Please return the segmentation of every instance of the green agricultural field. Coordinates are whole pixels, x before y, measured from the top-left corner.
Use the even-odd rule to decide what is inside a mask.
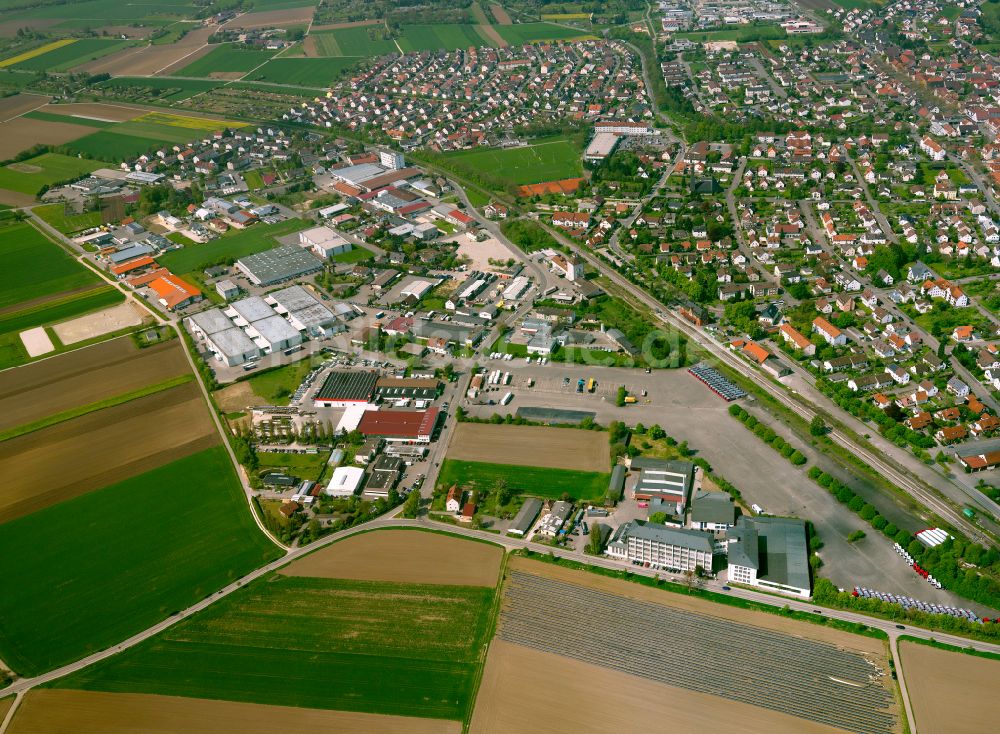
[[[175,144],[189,144],[202,138],[211,133],[204,129],[196,129],[180,125],[163,123],[140,118],[118,124],[112,131],[106,131],[116,135],[122,135]],[[217,129],[222,129],[226,125],[220,124]]]
[[[213,265],[231,261],[278,246],[276,238],[307,228],[311,223],[307,220],[291,219],[274,225],[256,224],[245,230],[232,230],[227,235],[194,247],[171,251],[158,258],[158,263],[179,275],[206,268]]]
[[[94,128],[103,129],[115,126],[118,123],[111,121],[99,120],[81,117],[77,117],[38,110],[35,110],[22,115],[24,118],[44,121],[78,125]]]
[[[121,127],[116,125],[116,129],[102,130],[67,144],[66,148],[90,156],[106,160],[123,161],[171,144],[172,142],[162,139],[123,134],[117,131]]]
[[[489,489],[495,486],[498,480],[503,479],[513,489],[521,493],[534,496],[557,499],[566,493],[578,500],[588,500],[602,497],[607,490],[611,474],[605,473],[488,463],[446,459],[442,464],[437,483],[438,487],[448,487],[454,484],[476,486]]]
[[[35,207],[33,211],[44,221],[62,233],[68,235],[92,227],[99,226],[101,222],[101,213],[94,211],[75,213],[67,210],[67,205],[60,203],[56,203]]]
[[[58,26],[72,29],[95,28],[105,25],[122,25],[129,23],[141,22],[146,25],[161,26],[166,21],[174,21],[183,17],[193,17],[197,11],[196,4],[187,0],[173,0],[168,4],[158,3],[153,0],[133,0],[125,4],[117,0],[90,0],[82,2],[43,5],[23,10],[11,11],[9,19],[55,19],[61,21]],[[18,8],[26,8],[26,3],[18,3]]]
[[[445,165],[454,165],[474,173],[480,171],[501,177],[515,184],[522,185],[582,176],[582,156],[580,150],[568,140],[560,138],[523,147],[502,149],[496,148],[480,148],[446,154],[442,159]]]
[[[257,169],[244,172],[243,177],[245,182],[251,191],[255,191],[261,188],[263,188],[264,184],[261,172]]]
[[[398,54],[398,50],[393,40],[374,38],[370,35],[374,31],[382,30],[380,26],[370,27],[357,27],[318,32],[310,34],[316,45],[317,51],[321,56],[334,57],[350,56],[367,57],[373,57],[390,54]]]
[[[36,298],[97,284],[99,280],[97,276],[75,260],[72,256],[42,234],[29,223],[15,223],[0,227],[0,271],[4,276],[4,286],[0,291],[0,309]]]
[[[134,93],[136,100],[153,99],[172,102],[185,100],[192,96],[217,88],[226,82],[207,80],[173,79],[169,77],[158,78],[150,77],[121,77],[109,80],[98,85],[102,89],[112,89],[120,93]]]
[[[257,530],[225,449],[215,447],[0,526],[0,555],[14,559],[0,579],[0,658],[22,675],[36,675],[117,643],[197,601],[235,579],[281,555],[281,551]]]
[[[787,33],[779,26],[775,24],[762,24],[728,28],[710,31],[693,31],[677,33],[676,38],[685,38],[693,42],[734,41],[742,43],[775,39],[782,39],[787,38]]]
[[[210,77],[213,72],[247,72],[266,62],[274,55],[274,51],[241,48],[227,43],[217,45],[206,55],[196,60],[175,73],[175,76],[188,77]]]
[[[593,35],[580,30],[543,22],[524,23],[509,25],[498,25],[494,28],[504,40],[514,46],[541,41],[566,40],[572,39],[594,38]]]
[[[478,33],[475,25],[469,24],[451,24],[447,25],[412,25],[404,26],[397,42],[404,52],[431,50],[443,50],[450,51],[472,47],[495,46],[494,42]]]
[[[357,57],[339,57],[335,58],[285,58],[273,59],[244,78],[249,81],[263,81],[280,84],[301,85],[320,89],[324,89],[353,69],[365,59]]]
[[[480,660],[488,640],[494,588],[436,586],[272,575],[254,583],[133,649],[58,682],[58,687],[119,692],[137,692],[294,706],[461,720],[471,705]]]
[[[104,161],[87,160],[54,153],[45,154],[0,168],[0,188],[32,195],[36,194],[43,186],[73,179],[107,165]]]
[[[39,71],[54,72],[65,71],[94,59],[100,58],[128,46],[130,42],[117,39],[91,38],[77,39],[72,43],[16,64],[11,68],[27,71]]]

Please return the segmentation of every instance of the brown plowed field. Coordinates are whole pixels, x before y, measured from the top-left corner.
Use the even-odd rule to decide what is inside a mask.
[[[162,382],[190,371],[180,343],[176,340],[139,350],[129,338],[119,338],[5,372],[0,383],[0,431],[80,406],[86,405]]]
[[[269,11],[253,12],[241,15],[225,23],[223,27],[230,30],[238,28],[247,29],[252,29],[304,23],[309,23],[312,19],[314,12],[314,6],[303,7]]]
[[[35,197],[29,194],[25,194],[4,189],[0,189],[0,204],[4,204],[18,207],[32,205],[35,201]]]
[[[169,72],[169,67],[180,62],[191,63],[198,57],[192,54],[199,49],[205,54],[211,49],[206,45],[208,37],[213,34],[214,28],[205,27],[192,30],[176,43],[161,45],[151,45],[126,49],[77,67],[74,71],[78,72],[85,71],[93,74],[108,73],[114,76],[145,76]]]
[[[492,14],[499,25],[512,25],[512,19],[506,10],[500,4],[491,4],[491,10]]]
[[[121,122],[131,120],[149,112],[147,109],[125,105],[97,103],[71,103],[67,104],[48,104],[41,111],[55,114],[86,117],[103,120]]]
[[[112,693],[66,690],[33,690],[27,695],[15,717],[8,734],[218,734],[229,732],[244,734],[331,734],[461,734],[461,722],[443,720],[300,708],[142,694]]]
[[[878,639],[857,635],[815,624],[789,619],[773,614],[712,602],[701,598],[645,586],[635,583],[520,557],[512,556],[508,563],[508,568],[520,570],[534,575],[561,580],[629,598],[660,604],[780,632],[798,637],[826,642],[847,649],[870,654],[879,657],[884,667],[888,668],[886,643]]]
[[[498,424],[460,423],[455,430],[446,455],[450,459],[480,462],[566,469],[607,473],[609,465],[608,434],[602,431],[536,426],[521,426]]]
[[[670,686],[602,667],[495,639],[491,644],[470,727],[472,734],[572,732],[576,734],[602,734],[613,731],[686,732],[730,731],[745,734],[835,734],[841,730],[746,704]]]
[[[23,93],[0,99],[0,121],[4,121],[40,107],[48,103],[49,97],[41,95]]]
[[[136,475],[217,444],[219,438],[197,384],[192,382],[168,390],[96,412],[0,443],[0,474],[5,480],[0,486],[0,524],[43,508]]]
[[[36,144],[59,145],[93,133],[93,128],[76,124],[38,120],[21,117],[17,117],[0,124],[0,160],[5,160]]]
[[[946,732],[950,734],[976,734],[995,730],[1000,719],[1000,704],[993,698],[996,682],[1000,677],[1000,661],[939,649],[906,641],[898,643],[903,674],[919,732]]]
[[[252,388],[248,382],[239,382],[212,393],[216,403],[224,413],[242,412],[251,407],[267,405],[268,401],[254,393]]]
[[[503,549],[499,546],[418,530],[379,530],[350,537],[294,562],[280,571],[283,575],[425,584],[483,586],[492,587],[497,584]]]

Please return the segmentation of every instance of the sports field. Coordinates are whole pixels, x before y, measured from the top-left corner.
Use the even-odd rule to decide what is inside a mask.
[[[161,265],[175,273],[181,275],[227,261],[234,261],[239,258],[278,246],[275,238],[307,228],[310,224],[309,220],[291,219],[274,225],[258,224],[242,231],[233,231],[229,234],[198,246],[171,251],[158,259]]]
[[[62,665],[127,638],[280,555],[280,551],[257,530],[225,450],[218,446],[0,526],[0,556],[19,559],[0,578],[0,658],[20,673],[30,675]]]
[[[590,500],[602,497],[608,489],[610,474],[606,472],[602,473],[550,468],[476,462],[445,459],[442,463],[437,483],[437,488],[445,488],[455,484],[471,488],[492,489],[501,480],[517,492],[539,497],[558,499],[565,493],[578,500]]]
[[[352,536],[295,561],[279,571],[282,575],[384,581],[389,582],[496,587],[503,553],[502,546],[480,543],[438,533],[404,529],[384,529]]]
[[[478,666],[488,640],[494,588],[409,584],[272,575],[261,579],[137,647],[58,682],[60,688],[146,693],[448,719],[463,719],[471,702]]]
[[[285,58],[273,59],[244,78],[249,81],[263,81],[280,84],[299,85],[317,88],[325,88],[345,75],[365,59],[357,57],[336,57],[323,59],[311,58]]]
[[[403,26],[398,42],[404,52],[431,50],[443,50],[450,51],[472,47],[495,46],[493,42],[479,33],[476,26],[471,24],[450,24],[446,25],[411,25]]]
[[[377,38],[373,38],[368,27],[360,26],[319,32],[310,34],[313,39],[318,55],[322,56],[333,57],[343,56],[372,57],[390,54],[398,54],[398,49],[392,40]]]
[[[72,179],[107,165],[102,161],[82,159],[55,153],[45,153],[45,154],[0,168],[0,188],[22,193],[33,195],[44,185]]]
[[[446,164],[454,164],[470,171],[484,171],[519,185],[577,177],[582,175],[582,158],[580,150],[566,139],[554,139],[528,146],[504,149],[496,148],[479,148],[445,154],[444,159]]]
[[[376,715],[353,712],[335,711],[140,694],[119,694],[89,691],[59,690],[35,688],[26,696],[8,734],[123,734],[150,732],[181,734],[218,734],[222,732],[238,732],[242,734],[275,734],[289,732],[299,734],[462,734],[461,722],[436,719]],[[4,702],[0,702],[0,717],[3,713]]]
[[[82,290],[73,292],[54,298],[47,299],[43,297],[36,303],[3,313],[0,317],[0,369],[18,365],[28,361],[28,355],[19,336],[19,332],[36,327],[57,323],[78,316],[105,308],[122,302],[125,298],[120,291],[109,286],[99,286],[92,288],[84,286]]]
[[[541,41],[580,39],[588,39],[596,37],[583,31],[543,22],[536,23],[522,23],[510,25],[497,26],[496,29],[500,36],[512,45],[519,45]]]
[[[0,271],[4,276],[4,286],[0,291],[0,309],[49,295],[97,284],[99,280],[97,276],[75,260],[72,256],[42,234],[29,223],[16,223],[0,227]]]
[[[211,77],[213,73],[246,72],[264,63],[274,55],[273,51],[250,49],[235,46],[231,44],[220,44],[213,47],[212,51],[186,66],[174,72],[175,76],[190,77]]]
[[[448,448],[448,458],[468,461],[506,463],[532,467],[544,467],[596,472],[606,472],[609,466],[609,445],[607,432],[554,427],[477,423],[459,423],[455,430]]]

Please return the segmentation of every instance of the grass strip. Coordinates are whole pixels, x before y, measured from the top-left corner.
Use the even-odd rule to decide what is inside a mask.
[[[0,442],[6,441],[27,434],[104,409],[109,408],[185,384],[195,379],[193,374],[187,373],[164,381],[92,403],[76,407],[69,410],[54,414],[30,423],[23,424],[0,432]]]

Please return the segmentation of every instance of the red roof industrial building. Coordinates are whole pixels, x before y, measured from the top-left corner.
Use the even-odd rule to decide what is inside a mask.
[[[363,415],[357,429],[366,436],[382,437],[388,440],[416,441],[425,443],[430,441],[438,422],[439,414],[439,408],[430,408],[425,411],[368,411]]]

